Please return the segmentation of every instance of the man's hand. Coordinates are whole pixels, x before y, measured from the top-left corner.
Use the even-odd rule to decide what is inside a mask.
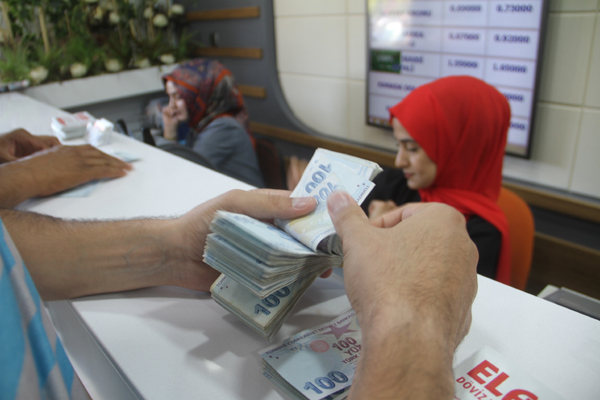
[[[471,318],[471,306],[476,293],[476,269],[478,253],[466,230],[464,217],[450,206],[435,203],[411,204],[398,209],[370,223],[360,208],[346,192],[335,192],[328,198],[328,208],[337,232],[343,242],[346,291],[363,329],[363,349],[350,398],[388,399],[421,398],[450,398],[453,391],[452,378],[452,357],[456,347],[468,332]]]
[[[369,219],[373,220],[378,218],[382,216],[387,213],[399,208],[396,203],[390,200],[386,201],[378,200],[372,200],[368,208],[368,213]]]
[[[233,190],[198,206],[183,216],[175,219],[152,219],[113,221],[94,221],[90,222],[66,221],[32,213],[0,209],[2,219],[21,254],[38,289],[44,300],[60,300],[94,294],[122,291],[162,285],[179,286],[207,292],[219,273],[202,262],[206,236],[210,233],[209,226],[216,211],[221,210],[243,213],[259,219],[270,220],[274,218],[294,218],[307,214],[315,208],[317,202],[312,198],[289,198],[289,192],[261,190],[248,192]]]
[[[132,169],[131,165],[119,159],[105,153],[90,145],[64,146],[56,147],[18,161],[25,168],[29,170],[35,181],[38,189],[36,196],[47,196],[82,184],[94,180],[106,178],[117,178],[126,175],[127,171]]]
[[[56,146],[34,154],[0,166],[0,188],[2,189],[0,197],[0,206],[11,208],[28,198],[51,195],[77,186],[92,180],[107,178],[115,178],[123,176],[131,169],[130,165],[89,145],[81,146]]]
[[[271,222],[275,219],[290,219],[299,217],[309,213],[316,207],[316,201],[313,197],[299,198],[289,198],[290,192],[264,189],[249,191],[233,190],[198,206],[185,215],[176,220],[178,225],[172,230],[174,242],[180,247],[180,252],[185,260],[173,266],[174,280],[173,285],[204,291],[209,291],[211,284],[221,274],[202,262],[206,237],[210,233],[209,226],[217,210],[221,210],[248,215],[256,219]],[[329,276],[330,272],[323,275],[323,277]]]
[[[0,164],[16,160],[20,158],[28,156],[36,152],[60,145],[60,141],[56,137],[50,136],[35,136],[23,129],[20,128],[0,136]]]

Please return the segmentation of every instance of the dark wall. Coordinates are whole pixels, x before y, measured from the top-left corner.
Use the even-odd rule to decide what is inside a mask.
[[[246,97],[245,100],[251,120],[280,127],[303,132],[314,135],[320,135],[298,120],[293,114],[284,98],[279,82],[276,62],[274,17],[273,4],[272,0],[204,0],[200,1],[184,1],[180,2],[186,7],[186,12],[193,11],[200,11],[255,6],[260,7],[260,18],[192,22],[187,29],[194,34],[194,38],[206,45],[210,44],[211,34],[217,34],[217,47],[239,47],[260,48],[264,51],[262,59],[250,59],[219,57],[218,59],[233,73],[238,83],[242,84],[265,87],[266,91],[266,99],[259,99]]]

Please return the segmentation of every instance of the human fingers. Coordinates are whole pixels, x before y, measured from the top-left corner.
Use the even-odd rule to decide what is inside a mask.
[[[3,147],[0,146],[0,164],[9,162],[14,161],[18,159],[10,149]]]
[[[369,203],[368,208],[368,214],[369,218],[372,218],[379,217],[379,215],[376,215],[377,210],[382,202],[381,200],[373,200]]]
[[[292,192],[288,190],[263,188],[265,189],[254,189],[249,192],[270,195],[275,195],[287,197],[291,197],[290,196]]]
[[[29,132],[23,129],[19,129],[12,132],[14,134],[13,138],[15,145],[15,155],[19,158],[28,156],[39,151],[41,151],[60,144],[57,138],[50,136],[38,136],[30,134]]]
[[[25,129],[19,128],[7,133],[0,135],[0,163],[4,163],[14,161],[18,159],[20,150],[18,142],[20,141],[20,137],[26,135],[31,135]]]
[[[83,157],[85,161],[86,165],[95,167],[100,166],[106,166],[111,168],[115,168],[123,170],[131,170],[132,168],[131,164],[124,162],[124,161],[105,153],[90,145],[83,145],[81,146],[72,146],[72,150],[73,149],[78,152],[78,156]]]
[[[380,217],[386,213],[396,208],[398,206],[392,201],[372,200],[368,208],[368,213],[369,219],[376,219]]]
[[[311,197],[300,197],[290,198],[288,192],[282,193],[275,191],[251,191],[247,192],[239,190],[235,190],[229,192],[224,195],[219,203],[220,209],[233,212],[247,215],[257,219],[291,219],[303,216],[315,209],[317,203],[315,199]]]
[[[127,171],[123,169],[108,165],[98,165],[96,166],[90,167],[80,173],[80,177],[84,178],[84,182],[101,179],[109,179],[122,177],[126,175]]]
[[[168,117],[173,117],[175,112],[175,109],[169,105],[167,106],[162,108],[162,114],[167,116]]]
[[[37,136],[37,137],[46,149],[47,148],[61,145],[61,143],[57,137],[44,135],[42,136]]]
[[[335,191],[327,198],[327,205],[329,213],[337,234],[338,234],[342,241],[348,236],[355,232],[360,232],[359,227],[368,223],[368,219],[362,210],[350,195],[344,191]]]
[[[404,220],[419,212],[424,208],[428,207],[430,203],[408,203],[408,204],[398,207],[389,212],[382,215],[376,218],[370,220],[371,224],[372,225],[379,228],[390,228],[395,226],[403,220]]]
[[[328,269],[328,270],[324,272],[324,273],[320,275],[320,277],[325,279],[326,278],[330,277],[332,275],[333,271],[333,269]]]

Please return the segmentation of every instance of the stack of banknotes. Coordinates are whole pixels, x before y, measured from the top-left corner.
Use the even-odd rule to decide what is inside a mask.
[[[303,400],[342,399],[347,396],[355,374],[356,365],[361,351],[361,331],[354,311],[351,310],[329,322],[301,332],[259,352],[263,362],[263,374],[293,399]]]
[[[315,153],[291,197],[314,197],[317,201],[317,208],[306,216],[292,220],[276,220],[274,226],[243,215],[219,211],[210,225],[213,233],[208,236],[203,261],[223,274],[211,287],[212,298],[270,341],[276,334],[300,297],[318,276],[329,268],[341,266],[343,254],[341,242],[335,231],[326,206],[326,199],[335,190],[346,190],[360,205],[374,187],[372,180],[382,169],[375,163],[339,153],[318,149]]]

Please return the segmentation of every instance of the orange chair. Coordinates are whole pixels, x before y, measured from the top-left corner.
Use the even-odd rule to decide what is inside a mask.
[[[498,204],[505,214],[508,221],[508,225],[510,238],[511,256],[511,286],[521,290],[525,290],[529,275],[532,260],[535,228],[532,212],[526,202],[516,194],[510,190],[502,187],[498,200]]]

